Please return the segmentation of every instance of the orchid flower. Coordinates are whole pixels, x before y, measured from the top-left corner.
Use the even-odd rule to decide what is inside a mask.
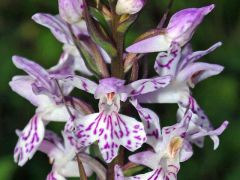
[[[62,133],[64,141],[53,132],[47,130],[45,134],[45,136],[41,144],[38,149],[40,151],[44,153],[49,156],[49,161],[52,165],[52,170],[47,177],[47,180],[62,180],[66,178],[64,177],[79,177],[78,163],[76,159],[75,158],[78,151],[76,150],[74,146],[73,147],[64,133]],[[92,169],[85,163],[83,163],[84,168],[87,175],[89,177],[92,173]]]
[[[120,108],[120,101],[126,101],[127,97],[132,97],[154,91],[160,88],[164,87],[168,84],[170,80],[170,76],[160,77],[155,78],[151,79],[145,79],[134,82],[128,85],[124,85],[126,81],[115,78],[108,78],[100,80],[99,85],[85,78],[78,76],[69,76],[63,80],[65,83],[83,90],[89,93],[94,94],[95,99],[99,99],[99,113],[90,114],[76,121],[76,135],[80,140],[83,146],[88,146],[97,141],[104,159],[107,163],[111,162],[113,158],[117,156],[118,150],[120,145],[122,145],[130,151],[134,151],[142,146],[143,143],[146,142],[146,136],[143,125],[135,119],[125,115],[119,114]]]
[[[16,56],[13,57],[13,63],[20,69],[24,70],[30,76],[15,76],[9,84],[13,91],[14,91],[25,98],[33,104],[37,108],[35,114],[24,129],[21,132],[17,131],[19,139],[15,148],[14,155],[15,162],[18,162],[18,165],[22,166],[26,163],[28,159],[31,159],[44,138],[45,126],[49,121],[65,122],[70,118],[65,106],[62,101],[61,93],[53,77],[60,77],[67,74],[73,74],[73,60],[66,54],[61,57],[59,64],[48,71],[44,69],[39,65],[22,57]],[[68,95],[73,88],[67,85],[61,84],[64,95]]]
[[[207,78],[220,73],[223,69],[223,67],[219,65],[205,63],[199,62],[194,62],[198,59],[211,52],[221,45],[221,43],[217,43],[208,49],[203,51],[192,52],[188,45],[182,52],[180,46],[176,43],[172,43],[171,47],[167,53],[163,52],[159,53],[156,60],[154,67],[159,76],[170,75],[174,76],[171,83],[166,87],[154,92],[141,96],[137,97],[140,102],[145,103],[178,103],[180,107],[184,108],[183,113],[186,108],[191,108],[194,113],[198,115],[198,122],[195,124],[198,124],[199,128],[203,128],[207,131],[211,132],[213,128],[212,127],[207,117],[199,106],[196,101],[191,95],[190,87],[191,89],[199,82]],[[217,143],[215,143],[215,148],[217,147]],[[222,127],[225,127],[224,123]],[[198,143],[200,147],[200,142]]]
[[[33,14],[32,18],[35,22],[46,27],[50,29],[50,30],[57,40],[64,44],[63,47],[64,52],[65,52],[73,56],[75,64],[74,66],[76,70],[85,75],[91,76],[92,74],[88,68],[87,67],[76,46],[75,46],[72,34],[69,28],[71,28],[74,36],[80,39],[90,39],[87,28],[86,23],[83,19],[77,23],[73,24],[69,24],[64,21],[61,16],[57,15],[55,16],[50,14],[42,13],[38,13],[34,15]],[[104,60],[108,63],[112,62],[111,61],[111,60],[107,53],[101,48],[100,49],[100,50]]]
[[[189,42],[193,35],[195,30],[200,23],[202,22],[203,18],[213,10],[214,6],[215,5],[210,5],[205,7],[199,8],[192,8],[184,9],[178,12],[172,16],[167,27],[161,31],[161,32],[156,35],[137,42],[126,49],[128,51],[126,52],[137,53],[145,53],[154,52],[167,51],[172,43],[173,42],[177,42],[180,46],[184,46],[187,42]]]
[[[117,165],[115,168],[115,180],[125,180],[132,179],[147,180],[145,179],[152,180],[156,179],[161,180],[177,180],[177,174],[180,168],[180,162],[183,162],[189,159],[193,155],[192,149],[187,140],[185,140],[186,132],[193,115],[190,109],[184,116],[180,123],[178,123],[172,126],[162,128],[161,139],[159,142],[159,146],[158,151],[154,152],[149,150],[135,154],[130,156],[129,159],[132,162],[146,166],[154,170],[144,174],[131,177],[126,177],[124,178],[120,168]]]

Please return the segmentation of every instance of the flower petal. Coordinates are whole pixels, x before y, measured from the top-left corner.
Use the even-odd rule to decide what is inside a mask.
[[[178,119],[180,119],[183,115],[183,114],[186,109],[186,108],[190,108],[194,114],[192,115],[194,116],[191,121],[188,128],[187,135],[189,139],[190,142],[195,144],[200,147],[203,147],[204,143],[204,137],[206,136],[210,136],[210,137],[214,142],[214,149],[216,149],[218,147],[219,143],[218,135],[219,135],[224,131],[228,124],[228,121],[225,121],[218,129],[214,130],[208,118],[205,114],[204,112],[197,103],[195,99],[194,98],[190,96],[189,99],[189,104],[187,105],[183,105],[186,103],[181,103],[177,113]]]
[[[35,106],[39,106],[40,102],[42,99],[43,98],[48,98],[43,95],[35,95],[32,90],[32,83],[35,81],[29,76],[14,76],[12,80],[9,83],[10,86],[12,90],[20,95],[26,99],[30,102]]]
[[[198,62],[199,63],[194,63],[187,66],[181,71],[180,72],[177,78],[180,81],[188,81],[189,85],[193,87],[199,82],[208,78],[209,77],[220,74],[223,71],[224,67],[219,65],[206,63]]]
[[[111,162],[113,158],[117,157],[119,146],[121,145],[131,151],[134,151],[142,146],[142,145],[146,140],[146,136],[143,125],[141,123],[130,117],[118,114],[114,112],[110,114],[102,113],[97,113],[86,116],[80,119],[77,123],[77,137],[81,139],[82,145],[87,146],[98,140],[99,147],[104,159],[107,163]]]
[[[61,79],[62,82],[63,80],[63,82],[73,86],[77,88],[92,94],[94,94],[96,90],[98,85],[94,82],[89,80],[86,78],[80,76],[74,75],[76,76],[71,76],[71,75]]]
[[[159,140],[160,142],[160,135],[161,131],[160,126],[160,121],[157,115],[151,110],[150,109],[141,107],[142,106],[138,103],[137,99],[133,99],[130,101],[132,104],[136,109],[137,110],[140,117],[144,125],[146,134],[147,136],[147,143],[153,147],[155,149],[158,143]]]
[[[22,132],[18,132],[19,138],[19,139],[15,148],[14,153],[14,160],[19,166],[23,166],[28,160],[32,158],[35,153],[40,145],[44,137],[45,128],[40,116],[39,117],[36,113],[27,125]]]
[[[128,159],[132,162],[134,163],[143,165],[152,169],[157,169],[159,166],[159,162],[160,156],[156,153],[152,151],[148,150],[149,151],[145,151],[131,155]]]
[[[188,100],[189,94],[190,94],[190,90],[186,83],[185,84],[181,82],[177,82],[173,80],[169,85],[165,87],[151,93],[146,94],[139,96],[137,96],[138,101],[141,103],[177,103],[186,99]]]
[[[184,140],[183,146],[180,152],[180,162],[182,162],[186,161],[192,157],[193,153],[192,145],[188,142],[189,141]]]
[[[48,175],[46,179],[47,180],[68,180],[66,178],[59,174],[55,171],[51,171]]]
[[[130,97],[137,96],[148,93],[155,91],[161,88],[165,87],[170,83],[171,77],[172,76],[161,76],[163,77],[158,77],[150,79],[145,79],[139,80],[125,86],[125,90],[129,95]]]
[[[157,57],[155,63],[154,67],[155,71],[159,74],[159,76],[171,75],[174,77],[175,77],[178,64],[181,57],[181,48],[178,44],[178,43],[173,42],[171,45],[171,46],[167,53],[165,52],[160,52]]]
[[[190,53],[186,56],[185,55],[183,59],[182,57],[182,60],[179,66],[179,70],[181,70],[185,68],[188,64],[192,63],[206,55],[210,53],[222,45],[222,44],[223,43],[219,42],[215,44],[210,47],[209,49],[201,51],[198,51]]]
[[[211,140],[212,139],[214,143],[214,150],[216,150],[218,148],[219,144],[219,140],[218,136],[222,134],[223,132],[227,127],[229,122],[228,121],[224,121],[222,125],[218,128],[214,130],[208,131],[204,130],[206,129],[198,128],[199,130],[199,132],[190,136],[190,139],[194,141],[194,139],[198,139],[205,136],[210,136]]]
[[[180,168],[179,164],[178,166],[174,165],[168,165],[167,170],[165,170],[161,167],[150,172],[144,174],[138,175],[133,177],[133,179],[148,180],[177,180],[177,174]]]
[[[50,14],[42,13],[38,13],[34,15],[33,14],[32,18],[35,22],[48,28],[49,28],[58,41],[62,42],[63,43],[69,44],[73,44],[72,37],[71,39],[71,34],[68,28],[66,23],[59,17],[61,16],[54,16]]]
[[[171,44],[171,40],[167,38],[164,34],[159,34],[161,35],[154,36],[143,40],[133,44],[134,45],[129,46],[126,50],[127,52],[136,53],[147,53],[154,52],[167,51],[169,48]]]
[[[77,72],[78,71],[83,74],[88,76],[92,76],[93,75],[92,72],[90,72],[86,65],[77,48],[75,48],[77,47],[72,45],[66,44],[64,44],[63,47],[64,52],[65,52],[74,58],[74,68]]]
[[[52,105],[50,105],[45,108],[44,107],[42,118],[46,121],[50,121],[61,122],[65,122],[71,118],[71,117],[65,105],[63,104],[56,105],[54,104]],[[38,109],[39,113],[41,110],[42,109]],[[74,110],[70,111],[73,112],[73,111]],[[74,113],[76,112],[75,110]]]
[[[27,59],[23,57],[17,56],[13,56],[12,58],[13,62],[17,68],[24,70],[27,73],[33,78],[37,80],[47,89],[51,89],[52,82],[51,81],[49,77],[49,73],[46,70],[36,63]]]
[[[70,55],[67,53],[62,53],[62,54],[59,60],[58,64],[49,69],[48,71],[51,76],[51,77],[60,76],[73,75],[74,73],[74,58]]]
[[[176,13],[172,16],[166,29],[167,35],[173,41],[177,42],[182,46],[186,44],[192,37],[196,28],[202,21],[205,15],[206,15],[212,11],[214,7],[214,5],[210,5],[205,7],[199,8],[192,8],[184,9]]]

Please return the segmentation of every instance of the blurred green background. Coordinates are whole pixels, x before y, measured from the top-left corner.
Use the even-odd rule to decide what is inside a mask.
[[[192,43],[195,50],[201,50],[206,49],[215,42],[220,41],[224,43],[222,47],[218,49],[213,53],[203,58],[202,60],[223,65],[225,69],[221,75],[211,78],[199,84],[194,90],[194,95],[211,120],[215,127],[219,126],[223,120],[227,119],[231,122],[228,128],[220,138],[221,140],[220,146],[215,152],[211,141],[207,138],[204,149],[195,148],[195,153],[192,159],[182,164],[179,176],[179,180],[240,180],[240,113],[239,109],[240,101],[240,81],[239,77],[240,73],[240,4],[238,0],[221,0],[217,1],[203,0],[176,0],[170,14],[185,7],[198,7],[214,3],[216,4],[216,9],[209,15],[205,19],[193,37]],[[0,110],[0,180],[21,179],[27,180],[29,179],[40,180],[44,179],[51,168],[45,155],[38,153],[23,167],[18,167],[13,162],[13,150],[18,137],[15,134],[15,129],[22,129],[34,113],[34,107],[27,101],[10,90],[8,83],[13,76],[22,73],[14,67],[11,61],[11,56],[15,54],[21,55],[34,60],[46,67],[56,64],[61,52],[61,45],[51,34],[48,30],[36,24],[31,20],[31,16],[37,12],[48,12],[53,14],[57,14],[57,0],[50,1],[48,0],[1,0],[0,3]],[[127,43],[132,42],[137,35],[155,26],[159,20],[167,3],[167,0],[150,0],[144,11],[136,23],[128,34]],[[169,124],[174,121],[176,108],[176,105],[160,105],[159,110],[163,124]],[[54,124],[50,127],[56,128]]]

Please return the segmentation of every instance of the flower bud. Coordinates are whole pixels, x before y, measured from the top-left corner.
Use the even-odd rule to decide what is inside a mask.
[[[118,0],[116,7],[116,12],[118,15],[129,14],[134,14],[140,11],[143,7],[145,3],[145,0]]]
[[[77,22],[81,20],[83,11],[83,4],[82,0],[58,0],[59,6],[59,13],[62,18],[67,22],[71,24],[77,23]]]

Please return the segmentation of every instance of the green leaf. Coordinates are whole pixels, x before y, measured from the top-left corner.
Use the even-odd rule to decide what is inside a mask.
[[[111,34],[110,26],[109,25],[102,13],[97,9],[92,7],[90,7],[90,13],[93,18],[94,16],[103,28],[108,34]]]
[[[130,169],[125,170],[124,173],[125,176],[131,176],[137,173],[138,172],[143,170],[145,168],[142,166],[138,166]]]
[[[16,167],[13,162],[12,156],[6,156],[8,157],[1,158],[0,161],[0,179],[4,180],[8,180],[12,179],[13,172],[15,171]]]
[[[104,36],[94,23],[94,22],[91,16],[90,15],[88,8],[85,8],[84,13],[85,18],[87,25],[88,30],[90,34],[90,35],[94,42],[104,49],[111,57],[116,57],[117,55],[117,51],[113,44],[111,42],[109,38],[108,40],[106,36],[105,38]],[[88,7],[86,1],[87,0],[84,0],[84,6],[87,7]]]
[[[118,29],[117,27],[117,31],[124,34],[128,29],[135,21],[137,19],[138,15],[130,15],[130,16],[125,19],[127,20],[125,20],[119,24]]]

